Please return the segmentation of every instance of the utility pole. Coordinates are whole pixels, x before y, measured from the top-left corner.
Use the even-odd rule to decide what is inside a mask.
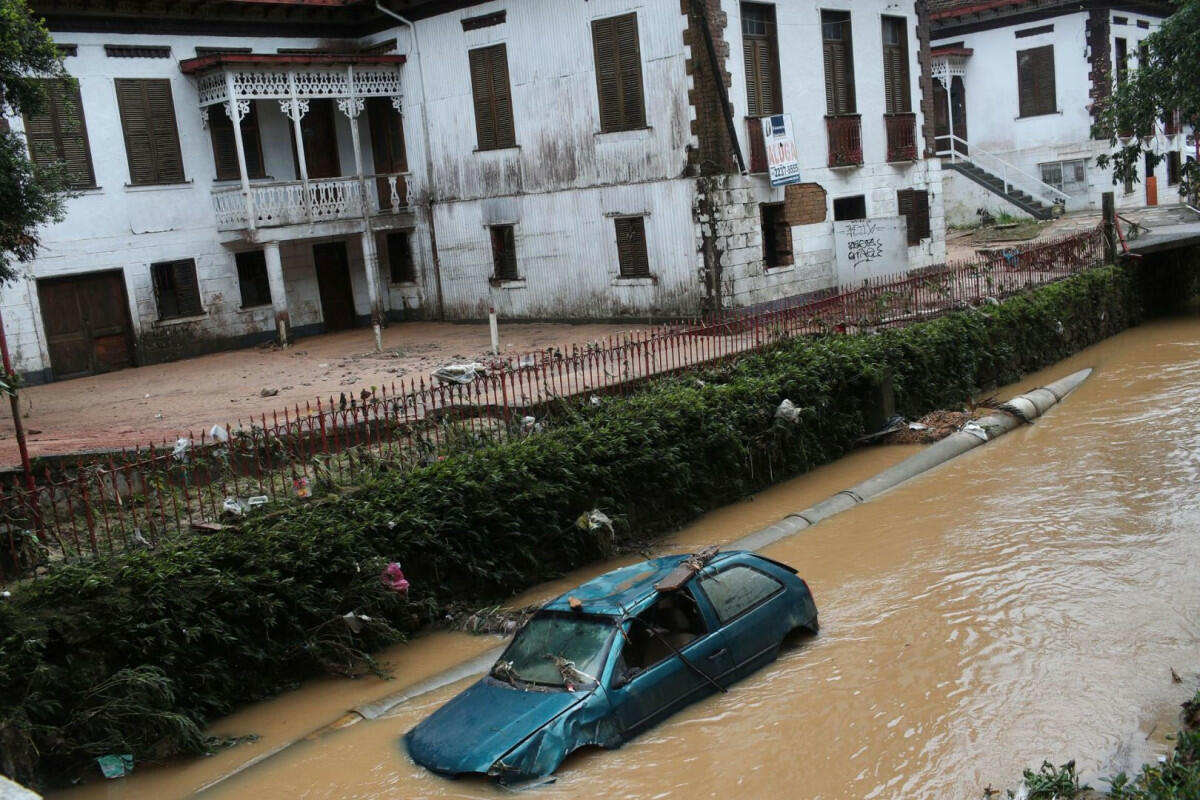
[[[14,428],[20,454],[26,487],[32,496],[35,489],[33,474],[25,437],[25,433],[19,409],[19,402],[16,389],[16,377],[12,368],[4,327],[2,314],[0,314],[0,354],[2,358],[5,379],[10,383],[8,393],[10,398]]]

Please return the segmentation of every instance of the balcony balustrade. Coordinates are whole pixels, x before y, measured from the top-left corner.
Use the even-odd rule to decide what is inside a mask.
[[[863,165],[863,153],[861,129],[861,114],[826,116],[829,151],[828,167],[842,167]]]
[[[915,161],[918,157],[916,130],[916,115],[912,113],[884,114],[887,144],[887,162]]]
[[[254,227],[261,228],[354,219],[360,219],[367,213],[374,215],[397,213],[408,210],[407,173],[397,174],[368,176],[362,181],[356,177],[346,177],[252,184],[250,190]],[[212,195],[219,231],[238,230],[251,227],[246,195],[240,186],[214,190]],[[362,186],[366,184],[368,208],[364,209]]]

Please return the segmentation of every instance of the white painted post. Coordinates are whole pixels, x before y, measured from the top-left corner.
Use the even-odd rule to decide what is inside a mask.
[[[233,73],[227,71],[225,75],[227,96],[226,111],[232,122],[245,208],[248,227],[253,232],[256,227],[256,216],[246,164],[245,150],[240,123],[243,116],[241,103],[245,101],[248,114],[249,100],[241,101],[236,96],[236,85]]]
[[[272,241],[264,244],[264,251],[269,288],[276,321],[277,341],[282,347],[288,347],[290,340],[290,320],[283,274],[279,242]]]
[[[382,352],[382,329],[383,315],[379,274],[379,260],[374,235],[369,227],[361,234],[364,265],[366,272],[368,292],[369,297],[376,352]]]
[[[360,136],[357,120],[364,107],[364,101],[357,96],[355,84],[353,65],[348,65],[349,96],[338,101],[339,107],[347,116],[350,121],[352,144],[360,195],[361,211],[364,222],[364,230],[362,234],[362,246],[371,310],[371,314],[377,353],[382,351],[382,333],[383,311],[379,281],[379,266],[378,255],[371,226],[371,207],[369,203],[363,164]]]
[[[293,133],[298,166],[303,187],[303,194],[306,220],[312,222],[309,182],[301,121],[307,110],[307,101],[301,101],[297,95],[294,70],[288,70],[288,76],[289,88],[288,115],[292,122]]]
[[[957,143],[954,132],[953,108],[951,87],[953,79],[947,68],[945,83],[945,89],[947,97],[948,126],[949,130],[949,139],[952,161],[957,161]]]
[[[493,355],[499,355],[500,351],[497,316],[494,307],[489,309],[489,324],[492,348]]]

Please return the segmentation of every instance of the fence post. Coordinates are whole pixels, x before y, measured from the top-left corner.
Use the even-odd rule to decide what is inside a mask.
[[[1117,254],[1116,243],[1116,227],[1115,194],[1110,191],[1102,194],[1102,207],[1105,253],[1106,263],[1115,263]]]

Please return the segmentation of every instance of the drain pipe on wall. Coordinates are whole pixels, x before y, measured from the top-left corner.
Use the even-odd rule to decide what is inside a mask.
[[[434,182],[428,107],[424,75],[424,67],[417,30],[413,22],[384,6],[381,0],[376,0],[375,6],[378,11],[396,20],[410,29],[413,42],[413,48],[419,66],[420,82],[422,130],[426,169],[426,191],[428,214],[428,224],[436,291],[437,319],[445,319],[442,281],[434,215]]]
[[[779,522],[722,546],[730,550],[757,550],[803,531],[830,517],[867,501],[954,458],[1038,418],[1062,400],[1091,374],[1092,368],[1087,368],[1013,398],[996,413],[968,424],[961,430],[931,445],[912,457],[848,489],[841,491],[805,510],[791,513]],[[417,697],[487,672],[504,651],[503,644],[393,694],[355,707],[333,722],[312,732],[301,741],[310,742],[327,736],[363,720],[374,720],[386,716],[399,706]],[[200,793],[297,744],[292,741],[253,759],[200,789]]]

